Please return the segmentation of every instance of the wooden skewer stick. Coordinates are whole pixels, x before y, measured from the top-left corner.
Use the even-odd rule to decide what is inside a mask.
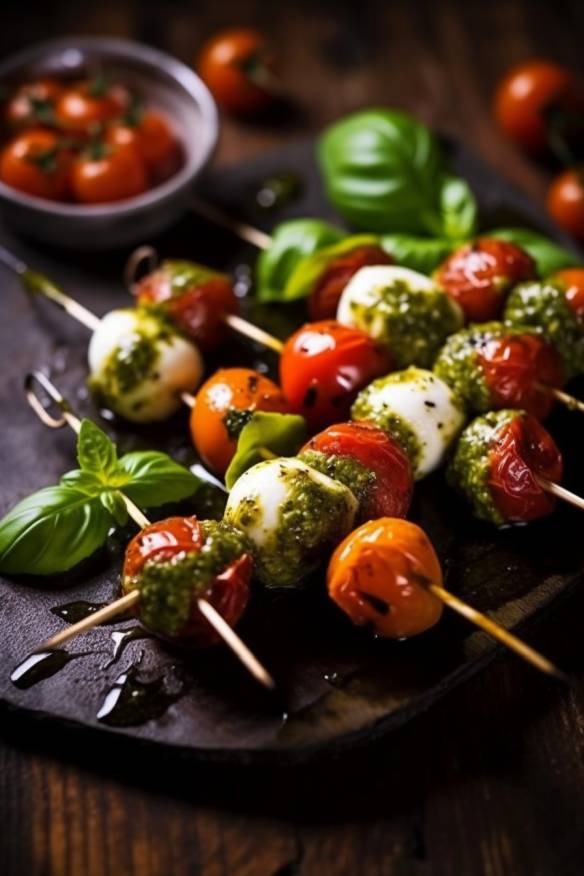
[[[268,249],[272,242],[271,236],[260,230],[248,224],[233,218],[228,214],[219,208],[204,201],[197,197],[193,196],[190,201],[190,209],[201,217],[212,222],[217,225],[226,229],[244,241],[251,244],[261,250]]]
[[[50,380],[41,372],[36,371],[28,374],[25,380],[25,391],[29,403],[41,420],[52,428],[58,428],[66,423],[78,434],[81,421],[67,409],[67,402]],[[255,679],[269,689],[275,689],[275,681],[247,646],[211,604],[206,599],[198,598],[197,603],[200,612]],[[89,616],[54,635],[34,650],[40,652],[55,648],[72,638],[98,625],[115,617],[137,603],[140,597],[139,591],[135,589]],[[63,415],[60,422],[49,416],[33,390],[35,381],[42,386],[59,408]],[[120,492],[129,515],[141,530],[150,525],[150,521],[126,494]]]
[[[535,384],[536,388],[552,396],[557,401],[569,409],[584,412],[584,402],[564,391],[546,384],[538,383]]]
[[[571,491],[560,485],[540,477],[535,478],[539,484],[545,491],[582,510],[584,510],[584,499]]]

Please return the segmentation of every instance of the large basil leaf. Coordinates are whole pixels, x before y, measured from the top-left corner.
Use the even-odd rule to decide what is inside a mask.
[[[136,504],[143,507],[153,507],[172,502],[177,502],[194,494],[202,482],[187,469],[162,452],[152,451],[126,453],[119,461],[116,474],[124,476],[125,482],[119,487]]]
[[[538,232],[525,228],[512,227],[484,232],[483,236],[499,238],[516,244],[528,252],[536,263],[537,271],[540,277],[546,277],[563,268],[582,265],[583,259]]]
[[[432,238],[403,234],[390,234],[381,236],[381,245],[388,254],[393,256],[397,264],[401,265],[425,274],[429,274],[451,253],[455,246],[455,242],[441,238]]]
[[[21,501],[0,521],[0,571],[9,574],[27,574],[46,575],[68,570],[95,552],[104,542],[112,522],[110,514],[97,497],[90,498],[81,490],[65,485],[43,488]]]
[[[260,253],[257,261],[256,276],[256,294],[259,299],[265,301],[280,300],[285,286],[294,269],[301,260],[321,249],[342,239],[344,232],[328,223],[318,219],[297,219],[280,224],[272,234],[272,242],[269,248]]]
[[[358,247],[365,246],[379,245],[379,238],[375,235],[367,235],[363,234],[347,237],[337,243],[320,250],[299,262],[282,291],[281,300],[286,301],[293,301],[310,295],[316,284],[332,261],[336,258],[350,252]]]
[[[272,456],[287,456],[294,455],[306,440],[306,422],[302,416],[256,411],[240,432],[236,452],[225,475],[225,486],[230,490],[241,475],[255,464]]]

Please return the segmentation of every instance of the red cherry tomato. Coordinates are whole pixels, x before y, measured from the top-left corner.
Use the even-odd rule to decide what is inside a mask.
[[[436,271],[435,276],[436,281],[447,294],[462,307],[467,320],[473,322],[485,322],[497,318],[504,302],[505,294],[510,287],[521,281],[536,277],[535,263],[530,255],[513,243],[491,238],[481,238],[473,243],[466,244],[451,254]]]
[[[161,115],[152,111],[145,111],[139,115],[136,124],[131,124],[122,122],[116,123],[109,127],[105,135],[106,142],[118,146],[132,146],[141,158],[148,171],[163,173],[171,170],[173,161],[177,154],[177,142],[171,127],[165,118]]]
[[[226,331],[222,318],[225,314],[237,313],[239,309],[238,301],[234,293],[232,284],[227,277],[219,276],[181,287],[178,292],[170,272],[163,266],[142,279],[137,285],[135,292],[139,304],[160,304],[180,330],[195,340],[204,351],[209,351],[218,346],[225,337]]]
[[[560,358],[553,348],[538,336],[527,333],[489,339],[477,352],[477,357],[490,390],[493,408],[521,408],[538,419],[544,419],[550,412],[554,403],[553,396],[539,386],[559,387],[563,386],[563,372]]]
[[[95,126],[103,125],[120,115],[127,108],[129,101],[128,92],[121,86],[117,85],[109,86],[97,79],[92,81],[80,83],[64,92],[57,101],[55,107],[55,116],[57,124],[66,131],[83,135],[90,133]]]
[[[575,316],[580,320],[584,320],[584,268],[567,268],[557,272],[551,279],[555,281],[559,281],[565,288],[565,294],[566,300]]]
[[[184,517],[176,516],[148,525],[130,541],[126,549],[123,573],[123,577],[134,578],[141,572],[146,562],[150,560],[167,561],[180,552],[192,552],[200,549],[203,542],[202,530],[196,517]]]
[[[549,132],[553,126],[561,132],[563,141],[570,142],[581,137],[579,118],[584,110],[584,94],[569,70],[550,62],[533,60],[513,68],[501,82],[496,91],[494,101],[494,115],[500,127],[508,137],[525,150],[536,152],[543,151],[550,146]]]
[[[63,86],[55,80],[47,78],[21,85],[8,103],[6,110],[6,120],[11,127],[19,127],[47,123],[53,119],[54,105],[63,92]]]
[[[225,109],[237,115],[252,115],[266,108],[273,101],[274,57],[264,37],[257,31],[250,29],[234,29],[220,32],[203,46],[197,65],[198,72],[218,103]]]
[[[557,224],[568,233],[579,239],[584,239],[584,182],[581,170],[569,170],[560,174],[552,183],[548,190],[546,201],[548,211]]]
[[[39,197],[54,200],[65,200],[69,193],[72,155],[68,149],[62,148],[59,137],[51,131],[36,128],[24,131],[6,145],[0,156],[0,179],[6,184],[22,192]]]
[[[322,432],[313,437],[300,452],[316,451],[329,456],[348,457],[355,460],[374,473],[375,478],[360,508],[361,519],[369,520],[381,517],[405,517],[409,509],[413,490],[413,481],[409,460],[399,445],[386,433],[375,425],[364,422],[349,422],[330,426]]]
[[[551,513],[555,505],[555,499],[538,484],[537,476],[555,482],[561,481],[563,469],[561,453],[550,435],[535,418],[527,414],[520,414],[498,431],[495,443],[489,450],[489,474],[487,480],[495,506],[508,522],[528,522]]]
[[[191,414],[190,427],[193,443],[203,462],[217,474],[223,477],[236,451],[239,432],[255,410],[282,413],[286,413],[289,407],[279,387],[272,381],[252,369],[242,368],[220,369],[202,385],[197,394],[196,401]]]
[[[345,287],[353,275],[362,267],[369,266],[394,264],[394,259],[378,246],[362,246],[336,258],[330,263],[315,287],[308,301],[308,308],[311,320],[321,320],[335,318],[338,302]]]
[[[420,634],[435,625],[442,615],[443,604],[426,586],[425,582],[442,586],[442,574],[438,558],[428,538],[418,526],[401,519],[381,518],[364,524],[353,532],[337,547],[330,561],[327,576],[328,592],[333,601],[358,625],[370,625],[377,635],[398,639]]]
[[[317,429],[348,416],[351,404],[359,391],[374,378],[391,370],[390,356],[362,331],[344,326],[332,320],[305,324],[287,340],[280,361],[280,376],[282,389],[293,411],[303,415],[312,429]]]
[[[119,147],[99,144],[86,152],[80,154],[73,163],[72,174],[72,189],[75,199],[81,203],[94,204],[119,201],[140,195],[147,190],[147,180],[144,165],[134,149],[130,147]]]

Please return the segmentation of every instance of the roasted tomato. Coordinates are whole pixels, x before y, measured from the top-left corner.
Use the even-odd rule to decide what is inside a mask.
[[[505,295],[510,287],[521,281],[536,277],[535,263],[529,254],[514,244],[506,241],[486,237],[464,245],[449,256],[435,272],[436,283],[463,309],[467,321],[480,322],[496,319],[503,305]]]
[[[200,525],[196,517],[184,517],[176,516],[149,525],[139,532],[129,543],[126,549],[123,572],[123,576],[132,578],[139,574],[147,560],[169,560],[176,554],[183,551],[188,552],[199,550],[203,542],[203,537]]]
[[[546,199],[548,211],[557,224],[565,231],[577,238],[584,239],[584,179],[582,170],[569,170],[560,174],[552,183],[548,191]]]
[[[73,87],[65,90],[57,101],[55,107],[55,116],[56,122],[62,129],[75,134],[86,135],[122,114],[128,108],[129,96],[125,88],[118,85],[108,85],[100,76],[93,80],[79,83]]]
[[[177,141],[169,123],[161,114],[151,111],[146,111],[132,114],[132,118],[114,124],[109,127],[105,135],[106,142],[118,146],[130,145],[135,149],[149,172],[163,174],[171,169],[173,161],[177,154]]]
[[[494,100],[494,114],[499,125],[508,137],[525,150],[533,152],[542,152],[550,146],[554,135],[568,145],[582,140],[582,114],[584,110],[584,92],[568,69],[550,62],[533,60],[513,68],[501,82],[496,92]]]
[[[343,290],[352,276],[361,268],[367,266],[390,264],[394,263],[394,259],[380,247],[374,246],[360,246],[350,252],[336,258],[330,263],[315,287],[309,299],[308,308],[311,320],[333,319],[336,313],[338,302]]]
[[[489,465],[488,486],[497,509],[508,522],[529,522],[553,512],[556,500],[538,483],[538,477],[557,483],[561,481],[563,470],[562,456],[551,436],[535,418],[526,414],[519,414],[499,430],[495,442],[489,449]]]
[[[159,305],[165,310],[174,324],[183,332],[194,339],[204,351],[212,350],[225,338],[226,330],[222,317],[226,314],[238,313],[239,305],[229,278],[191,263],[175,262],[169,261],[162,264],[159,268],[139,281],[134,291],[139,305]]]
[[[54,200],[64,200],[69,196],[72,158],[70,151],[64,147],[56,134],[47,130],[34,128],[23,132],[5,146],[0,156],[0,179],[6,184],[22,192],[39,197]]]
[[[569,268],[558,271],[551,279],[554,281],[559,281],[565,288],[565,293],[566,301],[577,318],[584,321],[584,268]]]
[[[199,57],[197,65],[198,72],[219,104],[228,111],[238,115],[252,115],[264,109],[272,102],[274,94],[274,57],[264,37],[257,31],[250,29],[235,29],[221,32],[211,39],[204,45]]]
[[[245,368],[232,368],[218,370],[198,391],[190,422],[192,440],[203,462],[220,476],[224,475],[236,450],[239,433],[255,410],[286,413],[289,407],[279,387],[269,379],[253,370]]]
[[[400,639],[422,633],[436,624],[442,615],[442,602],[427,588],[427,584],[442,585],[442,573],[437,556],[428,538],[419,527],[407,521],[387,517],[365,523],[349,535],[336,549],[330,561],[327,576],[328,592],[333,601],[358,625],[369,625],[377,636]]]
[[[141,159],[133,148],[111,146],[100,142],[91,145],[75,159],[72,169],[72,189],[75,199],[81,203],[92,204],[118,201],[137,196],[146,191],[148,185],[145,169]]]
[[[348,422],[331,426],[314,436],[299,453],[322,454],[331,462],[331,468],[325,472],[335,478],[337,460],[354,460],[372,475],[371,479],[366,485],[360,498],[359,514],[362,521],[383,517],[405,517],[409,509],[413,488],[413,481],[409,460],[399,445],[385,432],[376,426],[365,422]]]
[[[363,332],[331,320],[305,324],[287,340],[280,361],[280,374],[282,389],[292,411],[304,415],[311,429],[317,429],[348,416],[351,405],[359,391],[373,379],[391,369],[391,361],[388,354]]]
[[[23,84],[10,99],[6,108],[6,117],[8,124],[12,127],[21,127],[39,124],[51,124],[54,120],[54,104],[64,91],[61,84],[55,80],[49,78],[45,78],[29,83]]]

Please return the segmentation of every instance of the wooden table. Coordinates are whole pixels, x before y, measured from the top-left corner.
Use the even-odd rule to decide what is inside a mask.
[[[531,638],[535,645],[559,664],[574,671],[578,682],[569,690],[556,687],[507,655],[421,718],[386,740],[328,764],[275,771],[180,766],[138,750],[130,761],[114,749],[97,757],[74,737],[37,726],[17,716],[4,716],[0,749],[0,872],[6,876],[287,876],[365,876],[451,874],[582,874],[584,863],[584,649],[581,644],[584,591],[560,605]],[[35,4],[20,0],[3,8],[0,44],[3,53],[42,37],[83,32],[131,36],[166,48],[189,62],[210,33],[233,23],[254,23],[270,34],[282,55],[283,78],[299,109],[286,124],[237,124],[226,119],[217,160],[223,162],[254,154],[306,133],[359,106],[381,104],[405,106],[429,124],[463,138],[536,199],[545,191],[546,173],[521,158],[497,133],[490,120],[489,99],[497,78],[510,64],[535,54],[552,57],[581,70],[584,6],[576,1],[535,4],[524,0],[490,0],[486,2],[302,2],[291,4],[241,1],[208,3],[103,0],[98,4]]]

